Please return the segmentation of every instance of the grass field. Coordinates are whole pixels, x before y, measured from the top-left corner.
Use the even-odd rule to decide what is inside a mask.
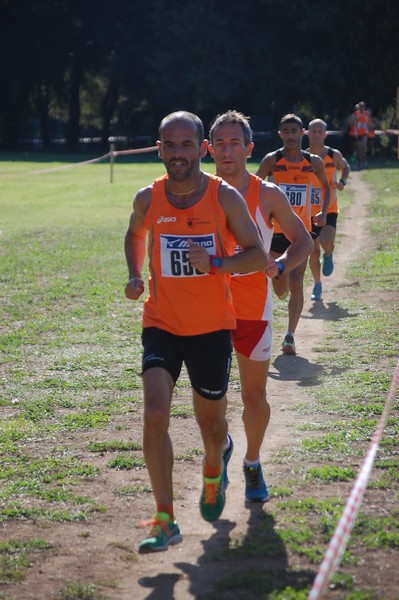
[[[138,398],[141,382],[139,375],[141,318],[140,304],[127,303],[123,291],[127,273],[123,250],[123,240],[135,191],[164,173],[161,162],[116,164],[113,184],[109,183],[109,164],[96,164],[56,170],[65,163],[25,161],[3,161],[0,165],[0,281],[1,385],[0,410],[0,524],[11,520],[31,518],[66,522],[89,519],[107,508],[98,504],[95,498],[75,494],[74,482],[93,475],[93,466],[79,459],[79,452],[64,451],[63,440],[66,433],[93,430],[99,433],[111,424],[118,428]],[[346,456],[362,454],[374,430],[386,398],[398,354],[399,310],[399,170],[395,164],[366,171],[363,177],[375,190],[370,219],[370,251],[351,267],[365,297],[348,298],[343,307],[357,316],[334,323],[334,344],[318,347],[320,362],[335,369],[336,374],[342,366],[344,375],[326,378],[314,393],[317,410],[335,418],[324,422],[325,431],[304,438],[302,451],[310,461],[321,463],[301,473],[302,479],[330,482],[354,479],[355,471],[345,466]],[[318,515],[325,542],[330,536],[342,505],[321,505],[316,497],[299,507],[280,490],[281,500],[275,511],[286,516],[286,526],[279,534],[294,553],[306,550],[309,561],[320,562],[324,548],[312,543],[311,515]],[[382,490],[394,489],[398,500],[399,460],[399,407],[396,403],[383,438],[372,486]],[[18,545],[15,540],[0,544],[0,598],[4,598],[1,585],[24,578],[29,567],[30,552],[47,552],[46,540],[32,539]],[[399,547],[399,511],[381,520],[361,515],[353,536],[368,548]],[[107,468],[143,467],[139,439],[136,444],[120,445],[118,459]],[[372,600],[374,591],[358,592],[346,581],[348,600]],[[86,598],[78,588],[66,598]],[[108,450],[93,446],[92,452]],[[54,168],[45,174],[34,171]],[[211,163],[205,167],[213,172]]]

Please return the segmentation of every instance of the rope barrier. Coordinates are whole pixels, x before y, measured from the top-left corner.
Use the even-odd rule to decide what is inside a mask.
[[[29,172],[23,174],[40,174],[54,171],[66,169],[83,165],[88,164],[94,163],[102,161],[106,159],[110,156],[110,152],[108,152],[108,153],[100,157],[76,163],[72,163],[67,165],[65,165],[58,167],[54,167],[47,169],[37,170]]]
[[[114,158],[118,156],[146,153],[155,151],[159,148],[156,146],[134,149],[115,151],[113,148],[114,144],[111,144],[111,148],[109,152],[99,157],[76,163],[72,163],[60,166],[20,173],[17,175],[32,175],[48,173],[55,171],[58,171],[89,164],[97,163],[110,158],[111,168],[111,183],[112,181],[112,170]],[[12,175],[9,173],[4,173],[0,175]]]
[[[114,158],[121,155],[126,155],[151,152],[157,150],[158,148],[157,146],[153,146],[146,148],[115,151],[115,147],[114,143],[111,143],[110,158],[110,183],[113,183],[113,174]]]
[[[307,600],[317,600],[321,599],[331,577],[335,572],[339,565],[341,559],[346,547],[357,516],[370,475],[373,465],[379,442],[393,403],[394,397],[399,387],[399,360],[393,376],[393,377],[388,397],[378,424],[372,439],[369,449],[350,495],[347,501],[342,515],[332,537]]]
[[[110,158],[111,171],[110,178],[111,184],[113,180],[113,166],[115,157],[129,155],[152,152],[158,150],[157,146],[148,147],[135,149],[121,150],[118,151],[114,150],[114,144],[111,144],[111,148],[109,152],[100,157],[88,160],[61,166],[21,173],[19,175],[43,174],[55,171],[63,170],[84,165],[96,163],[103,161]],[[398,129],[388,129],[386,130],[376,130],[375,134],[380,135],[387,134],[398,135]],[[337,135],[345,133],[341,130],[328,130],[327,135]],[[10,174],[4,173],[1,175],[12,175]],[[399,152],[399,145],[398,150]]]
[[[117,151],[112,151],[113,155],[116,156],[133,154],[150,152],[155,151],[159,148],[156,146],[150,146],[152,147],[138,149],[134,149]]]

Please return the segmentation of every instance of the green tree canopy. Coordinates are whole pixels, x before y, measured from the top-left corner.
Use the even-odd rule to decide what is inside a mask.
[[[214,115],[232,107],[250,115],[266,115],[275,128],[282,114],[293,111],[301,113],[305,118],[322,117],[337,128],[352,110],[355,103],[363,98],[376,114],[394,105],[399,79],[399,51],[396,43],[399,5],[395,0],[337,0],[326,4],[302,0],[291,3],[281,0],[222,1],[204,0],[200,3],[182,3],[175,0],[153,0],[129,2],[122,0],[0,0],[0,48],[5,59],[0,63],[0,135],[2,148],[15,148],[19,137],[30,128],[39,132],[46,146],[51,136],[51,123],[56,119],[66,133],[70,150],[76,149],[82,131],[94,132],[106,141],[109,135],[155,135],[159,120],[170,111],[184,108],[200,114],[207,128]]]

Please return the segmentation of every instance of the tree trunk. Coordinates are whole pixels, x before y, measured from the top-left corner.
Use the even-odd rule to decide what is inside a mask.
[[[79,148],[80,120],[80,100],[79,96],[82,77],[82,65],[80,56],[76,53],[74,53],[71,68],[71,74],[69,96],[69,118],[67,138],[67,149],[71,152],[77,152]]]
[[[117,106],[119,94],[119,86],[117,81],[113,79],[109,79],[108,87],[101,104],[102,126],[102,130],[101,134],[102,140],[102,147],[103,151],[109,151],[109,144],[108,139],[110,135],[110,131],[111,121]]]

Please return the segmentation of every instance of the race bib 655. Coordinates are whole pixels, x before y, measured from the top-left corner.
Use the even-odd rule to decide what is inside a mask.
[[[205,247],[209,254],[216,254],[216,247],[214,234],[196,235],[180,235],[160,234],[160,252],[161,272],[163,277],[193,277],[207,275],[190,266],[189,257],[189,248],[187,240],[191,239],[195,244]]]

